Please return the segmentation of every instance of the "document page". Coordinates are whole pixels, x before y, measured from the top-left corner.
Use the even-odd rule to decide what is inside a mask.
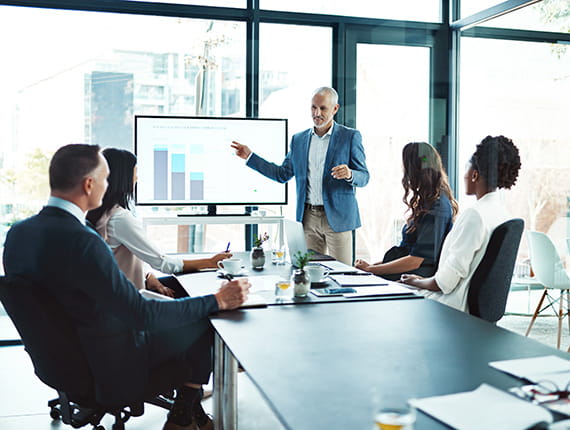
[[[369,275],[369,273],[356,268],[352,266],[346,264],[339,261],[333,260],[335,261],[326,261],[319,263],[323,266],[329,270],[331,275],[334,274],[350,274],[354,273],[358,274]]]
[[[384,279],[373,275],[345,275],[340,274],[330,276],[337,284],[344,287],[361,286],[371,286],[388,285],[390,281]]]
[[[544,356],[524,359],[505,360],[490,362],[489,366],[493,367],[501,371],[522,379],[526,379],[534,383],[538,383],[546,381],[553,383],[561,389],[565,389],[570,382],[570,361],[556,356]]]
[[[546,409],[521,399],[487,384],[483,384],[473,391],[411,400],[412,405],[435,418],[458,430],[475,430],[488,429],[517,430],[526,429],[540,422],[552,423],[552,415]]]
[[[397,296],[404,295],[415,296],[415,292],[405,287],[395,283],[390,282],[384,285],[376,286],[352,287],[356,292],[352,292],[343,294],[343,296],[348,298],[355,297],[385,296]]]
[[[224,280],[220,278],[213,272],[200,272],[196,273],[175,276],[189,295],[193,297],[216,293]],[[250,289],[250,293],[246,302],[240,308],[259,307],[266,306],[267,302],[260,293],[264,291],[273,291],[275,283],[279,277],[275,276],[260,276],[248,278],[252,285]]]

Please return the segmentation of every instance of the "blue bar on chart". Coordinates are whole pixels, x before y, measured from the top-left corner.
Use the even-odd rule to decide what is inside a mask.
[[[168,145],[156,144],[153,149],[154,155],[154,200],[167,200],[168,196]]]
[[[184,153],[171,153],[171,182],[172,186],[171,191],[171,200],[185,200],[185,159],[186,157]]]
[[[204,172],[190,172],[190,200],[204,200]]]

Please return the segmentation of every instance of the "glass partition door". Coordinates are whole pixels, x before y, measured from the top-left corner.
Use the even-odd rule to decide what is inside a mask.
[[[438,147],[440,142],[430,142],[437,130],[445,130],[445,124],[436,125],[432,111],[434,88],[432,76],[436,69],[432,46],[437,42],[433,31],[426,29],[397,28],[385,29],[351,28],[346,33],[346,63],[344,79],[344,92],[341,96],[341,106],[344,123],[359,130],[362,135],[371,182],[365,187],[357,189],[357,198],[361,215],[362,227],[356,231],[355,257],[372,262],[381,261],[385,252],[392,246],[400,243],[402,225],[406,216],[406,207],[403,203],[402,170],[402,147],[409,142],[422,140]]]
[[[406,143],[416,141],[428,141],[429,132],[430,58],[430,48],[426,47],[371,44],[359,44],[356,48],[357,68],[356,91],[356,128],[362,133],[368,168],[371,174],[369,184],[364,188],[357,191],[362,220],[362,228],[357,231],[356,257],[380,261],[385,251],[399,242],[406,208],[402,201],[403,191],[401,183],[402,175],[402,148]]]

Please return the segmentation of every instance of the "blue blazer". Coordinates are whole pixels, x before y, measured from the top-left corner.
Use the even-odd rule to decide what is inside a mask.
[[[364,150],[362,144],[362,137],[359,131],[334,123],[325,160],[322,183],[324,209],[329,224],[334,231],[339,232],[353,230],[361,226],[359,211],[355,195],[355,188],[365,186],[369,180],[369,173],[366,166]],[[247,165],[267,177],[281,183],[287,182],[294,176],[296,180],[297,201],[296,220],[302,223],[307,193],[307,183],[308,155],[312,128],[296,134],[292,137],[290,149],[283,163],[279,166],[264,159],[253,153],[249,159]],[[331,168],[341,164],[349,165],[353,175],[351,183],[343,179],[334,179],[331,175]]]
[[[17,275],[47,290],[63,307],[75,323],[78,336],[94,377],[96,398],[108,405],[118,405],[131,401],[141,399],[148,381],[149,355],[148,331],[173,329],[206,318],[208,314],[219,309],[214,295],[168,301],[148,300],[143,298],[119,269],[111,250],[96,232],[62,209],[47,206],[38,214],[13,226],[7,235],[3,259],[6,275]]]

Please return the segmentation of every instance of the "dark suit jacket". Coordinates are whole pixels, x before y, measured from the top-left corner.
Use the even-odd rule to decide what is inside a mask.
[[[97,399],[104,399],[105,404],[120,404],[141,398],[147,382],[149,367],[147,330],[168,330],[205,318],[210,313],[218,310],[217,301],[213,295],[169,301],[145,300],[118,268],[111,250],[94,230],[81,224],[74,216],[61,209],[47,206],[38,214],[13,226],[7,236],[4,253],[4,267],[7,275],[18,275],[49,291],[71,316],[93,373]]]
[[[326,156],[322,180],[323,202],[326,216],[330,226],[334,231],[339,232],[353,230],[361,226],[357,201],[355,195],[355,187],[363,187],[369,182],[369,173],[366,166],[361,134],[357,130],[335,123],[332,131]],[[302,223],[307,192],[307,180],[308,157],[312,128],[293,135],[290,149],[283,163],[279,166],[264,159],[253,153],[246,164],[257,171],[271,179],[283,183],[289,181],[294,175],[296,181],[297,201],[296,220]],[[347,164],[352,171],[353,175],[351,184],[343,179],[334,179],[331,175],[331,168],[341,164]]]

